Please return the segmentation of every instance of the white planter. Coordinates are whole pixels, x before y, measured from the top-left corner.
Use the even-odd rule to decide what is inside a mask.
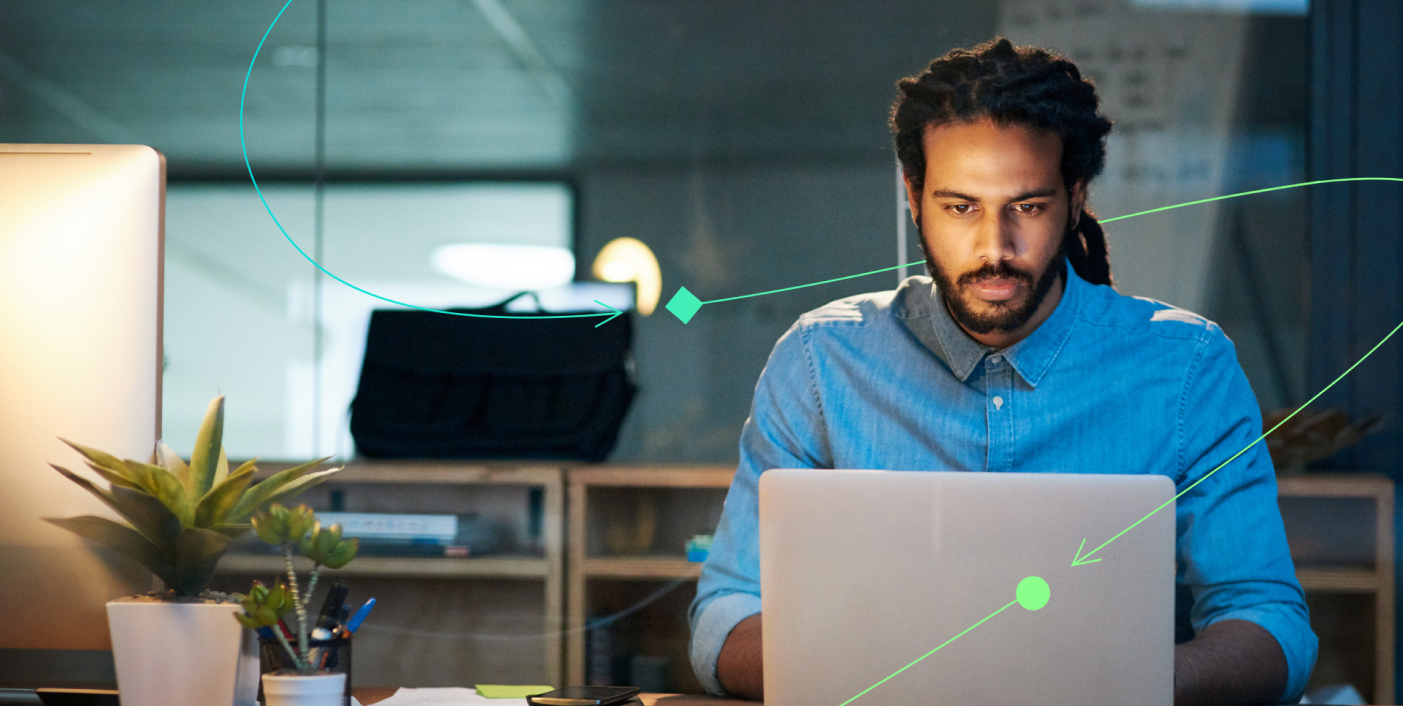
[[[243,628],[232,616],[242,609],[236,604],[169,603],[120,601],[106,603],[121,701],[139,706],[256,706],[259,668],[258,643],[254,633]]]
[[[267,706],[342,706],[344,693],[346,675],[342,673],[308,676],[263,674],[263,691]]]

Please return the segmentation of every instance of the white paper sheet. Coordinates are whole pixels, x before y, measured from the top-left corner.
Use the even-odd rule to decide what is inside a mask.
[[[478,695],[474,688],[450,687],[448,688],[400,688],[389,698],[379,702],[376,706],[449,706],[463,704],[492,704],[498,706],[527,706],[526,699],[491,699]]]

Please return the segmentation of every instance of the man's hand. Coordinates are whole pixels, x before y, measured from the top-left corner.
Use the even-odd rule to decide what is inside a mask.
[[[722,687],[729,693],[738,697],[758,701],[763,699],[763,680],[761,614],[757,613],[744,619],[735,626],[726,638],[717,660],[716,673]]]
[[[1224,620],[1210,626],[1189,642],[1175,647],[1174,676],[1175,706],[1245,706],[1275,703],[1286,687],[1288,671],[1285,655],[1273,636],[1255,623],[1241,620]],[[717,676],[723,688],[732,695],[753,700],[763,700],[763,676],[761,614],[755,614],[739,622],[726,639],[717,661]]]
[[[1277,703],[1288,682],[1288,667],[1284,653],[1275,638],[1265,629],[1254,623],[1242,620],[1224,620],[1211,625],[1189,642],[1175,646],[1174,675],[1174,706],[1246,706]]]

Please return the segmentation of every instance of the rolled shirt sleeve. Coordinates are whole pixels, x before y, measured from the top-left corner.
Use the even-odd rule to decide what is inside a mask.
[[[1176,483],[1181,494],[1176,506],[1178,582],[1188,585],[1195,599],[1189,618],[1196,632],[1225,619],[1249,620],[1265,629],[1277,640],[1286,658],[1289,674],[1280,702],[1295,702],[1303,692],[1316,660],[1318,639],[1311,629],[1304,594],[1296,578],[1278,506],[1274,470],[1264,442],[1257,443],[1226,465],[1221,465],[1261,436],[1262,422],[1255,398],[1237,360],[1233,345],[1216,326],[1210,325],[1188,373],[1179,406],[1179,467],[1184,471]]]
[[[710,694],[726,695],[716,676],[716,662],[725,640],[738,622],[761,611],[759,572],[758,511],[758,483],[761,472],[774,468],[827,468],[822,415],[816,388],[812,385],[801,319],[778,341],[757,384],[750,416],[743,427],[740,444],[740,463],[727,496],[718,529],[698,583],[697,594],[688,612],[691,631],[690,655],[695,674]]]

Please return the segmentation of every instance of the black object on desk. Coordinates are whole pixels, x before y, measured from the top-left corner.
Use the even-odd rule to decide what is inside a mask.
[[[64,689],[40,689],[34,691],[40,702],[45,706],[120,706],[120,699],[116,690]]]
[[[533,706],[624,706],[635,701],[634,697],[640,693],[640,689],[636,687],[604,686],[567,686],[545,693],[527,697],[527,702]]]

